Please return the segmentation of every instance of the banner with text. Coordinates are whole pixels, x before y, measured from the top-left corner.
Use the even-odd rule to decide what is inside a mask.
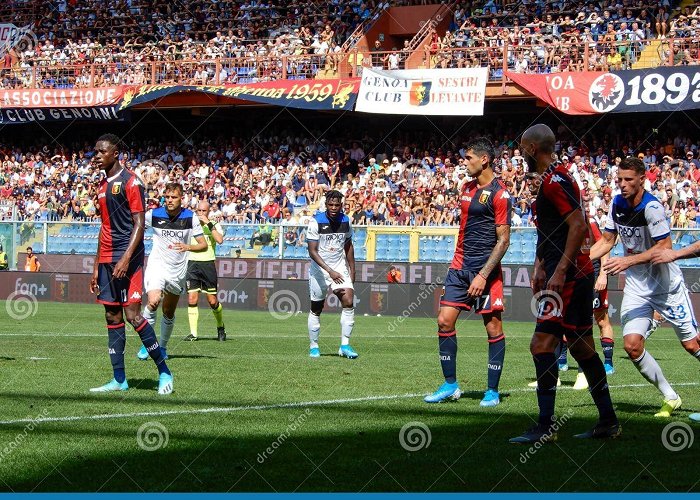
[[[423,115],[483,115],[486,85],[488,77],[488,68],[442,69],[424,69],[387,71],[364,68],[355,110],[371,113]]]
[[[549,105],[566,114],[579,115],[606,113],[622,113],[658,111],[669,112],[700,108],[700,69],[696,66],[676,66],[674,67],[659,67],[650,69],[607,72],[572,72],[553,74],[526,74],[507,72],[507,77]]]

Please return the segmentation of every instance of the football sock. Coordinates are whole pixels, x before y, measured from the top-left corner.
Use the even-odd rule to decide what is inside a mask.
[[[217,328],[223,327],[224,326],[223,315],[223,307],[221,303],[217,302],[216,306],[212,306],[212,311],[217,323]]]
[[[148,322],[151,326],[152,328],[153,326],[154,328],[157,317],[157,310],[155,311],[151,311],[151,309],[147,306],[146,305],[142,314],[143,316]]]
[[[700,348],[699,350],[695,352],[692,355],[697,358],[696,359],[700,360]]]
[[[116,325],[107,325],[108,331],[108,350],[111,362],[113,368],[114,378],[117,382],[121,383],[125,381],[125,371],[124,356],[126,340],[125,323],[122,322]]]
[[[501,377],[506,347],[504,334],[502,332],[499,336],[488,339],[488,354],[489,358],[488,365],[488,377],[487,375],[488,388],[498,392],[499,381]]]
[[[164,359],[154,330],[147,320],[144,320],[136,329],[144,346],[145,346],[150,356],[156,364],[159,373],[164,373],[171,374]]]
[[[349,345],[349,341],[353,330],[355,313],[354,308],[343,308],[341,314],[340,320],[341,328],[341,346]]]
[[[163,348],[167,348],[167,345],[171,336],[174,326],[175,315],[171,318],[166,317],[164,313],[161,320],[161,327],[160,344]]]
[[[664,376],[660,367],[655,359],[648,351],[644,350],[641,356],[637,359],[632,360],[634,365],[639,371],[645,379],[657,387],[663,395],[665,400],[673,400],[678,398],[677,394],[670,385]]]
[[[613,339],[608,338],[603,336],[600,340],[602,349],[605,359],[605,363],[611,365],[613,364],[613,355],[614,343]]]
[[[448,332],[438,331],[439,347],[439,353],[443,374],[446,381],[447,382],[452,384],[456,382],[456,368],[457,342],[456,331],[454,330]]]
[[[567,362],[568,342],[566,340],[562,340],[559,345],[558,360],[558,364],[567,364]]]
[[[533,355],[538,385],[536,390],[539,409],[539,415],[538,422],[541,427],[549,427],[552,423],[554,414],[556,391],[558,376],[557,358],[554,353],[541,353]]]
[[[318,342],[320,331],[320,317],[310,312],[308,318],[308,323],[307,321],[310,343],[310,348],[318,348]]]
[[[188,305],[188,319],[190,328],[190,332],[193,336],[197,337],[198,324],[199,312],[198,305]]]
[[[585,360],[577,360],[580,367],[584,373],[589,385],[589,391],[598,409],[600,417],[600,421],[607,422],[611,422],[616,421],[616,417],[611,400],[604,366],[597,353]]]

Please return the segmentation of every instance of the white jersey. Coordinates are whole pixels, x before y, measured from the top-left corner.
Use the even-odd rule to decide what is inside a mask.
[[[177,217],[170,217],[165,208],[161,207],[147,212],[145,216],[145,226],[153,228],[153,244],[148,263],[149,268],[155,265],[159,267],[162,274],[173,277],[185,276],[187,269],[187,260],[188,252],[180,252],[172,247],[176,243],[190,244],[192,238],[204,235],[199,219],[191,210],[183,208]]]
[[[605,230],[619,235],[626,255],[633,255],[642,253],[650,249],[659,241],[664,239],[670,235],[670,226],[666,218],[665,211],[659,200],[649,193],[645,192],[641,202],[635,207],[630,207],[627,201],[622,195],[618,195],[613,199],[605,226]],[[673,262],[668,264],[642,264],[630,267],[626,270],[624,290],[625,294],[630,293],[637,296],[644,297],[666,294],[675,290],[683,283],[683,276],[677,263]]]
[[[350,220],[346,214],[340,214],[340,220],[333,223],[329,220],[326,212],[315,214],[310,220],[307,231],[307,241],[318,241],[318,253],[325,263],[334,270],[341,270],[346,267],[345,244],[352,239],[352,229]]]

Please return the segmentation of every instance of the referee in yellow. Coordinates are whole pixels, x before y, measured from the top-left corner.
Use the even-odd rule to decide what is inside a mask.
[[[199,219],[208,245],[206,249],[198,252],[189,252],[186,282],[188,294],[188,316],[190,328],[190,333],[184,340],[194,341],[198,340],[198,323],[199,315],[198,304],[199,292],[204,293],[215,317],[217,325],[217,336],[219,341],[226,341],[226,334],[223,319],[223,308],[217,298],[218,277],[215,262],[216,244],[222,244],[225,232],[220,224],[210,221],[208,217],[210,206],[207,201],[201,201],[197,206],[197,215]]]

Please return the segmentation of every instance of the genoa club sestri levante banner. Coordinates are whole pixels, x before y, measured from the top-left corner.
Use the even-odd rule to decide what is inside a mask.
[[[547,74],[527,74],[507,72],[507,77],[549,105],[566,114],[581,115],[604,113],[623,113],[659,111],[668,112],[700,108],[700,66],[677,66],[675,67],[661,67],[638,70],[603,72],[570,72]]]

